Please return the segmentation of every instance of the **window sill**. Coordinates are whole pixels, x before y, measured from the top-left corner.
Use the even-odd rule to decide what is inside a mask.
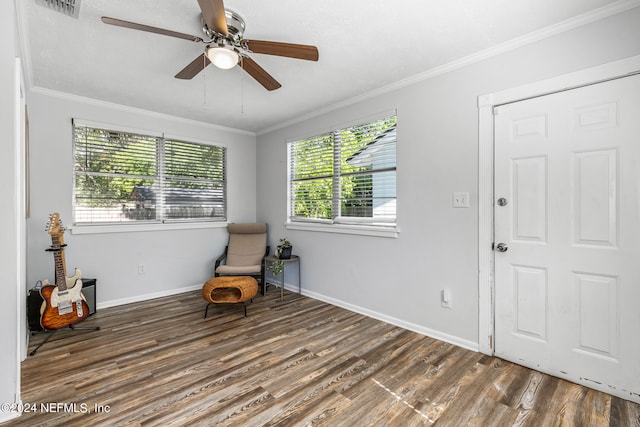
[[[285,223],[285,228],[289,230],[296,230],[345,234],[361,235],[368,236],[391,238],[397,238],[400,230],[395,226],[386,227],[362,225],[340,224],[326,224],[316,223],[294,222]]]
[[[184,223],[157,223],[147,224],[130,224],[124,225],[120,224],[98,225],[77,225],[69,228],[72,234],[95,234],[114,233],[137,232],[156,231],[179,230],[199,229],[222,228],[226,228],[228,224],[225,220],[218,222],[206,222]]]

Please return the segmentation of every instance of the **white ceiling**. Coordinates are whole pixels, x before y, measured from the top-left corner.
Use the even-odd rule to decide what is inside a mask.
[[[78,19],[72,18],[37,4],[35,0],[17,0],[27,75],[32,88],[42,88],[239,129],[260,131],[385,87],[471,55],[503,46],[506,42],[578,17],[581,22],[592,16],[603,16],[625,7],[630,1],[596,0],[334,0],[314,1],[288,0],[225,0],[225,6],[239,13],[246,20],[245,38],[308,44],[318,46],[320,59],[314,62],[256,54],[250,55],[282,84],[282,88],[269,92],[238,68],[226,71],[210,66],[192,80],[179,80],[173,76],[203,51],[203,45],[185,40],[108,25],[99,20],[103,15],[195,35],[202,36],[197,0],[82,0]]]

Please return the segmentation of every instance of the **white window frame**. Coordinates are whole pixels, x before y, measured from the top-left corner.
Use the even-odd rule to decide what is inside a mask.
[[[396,187],[396,214],[393,218],[389,217],[347,217],[339,215],[331,219],[324,219],[297,217],[292,216],[292,193],[293,189],[291,177],[291,145],[296,142],[311,138],[315,136],[309,136],[287,140],[287,215],[285,229],[360,235],[397,238],[399,231],[397,224],[397,154],[395,159]],[[393,116],[397,118],[397,112],[393,110],[362,119],[357,120],[338,126],[333,126],[328,132],[317,132],[317,136],[331,133],[335,134],[346,128],[372,123]],[[339,202],[339,190],[336,190],[334,184],[333,201],[334,205]],[[333,175],[334,179],[339,179],[339,175]]]
[[[215,228],[222,228],[227,226],[227,211],[228,205],[227,182],[227,144],[215,143],[191,137],[184,137],[151,130],[142,130],[124,126],[102,123],[81,119],[72,119],[72,127],[80,126],[116,132],[137,134],[166,141],[175,141],[203,145],[207,145],[223,149],[225,151],[223,160],[224,176],[224,216],[211,219],[192,218],[176,219],[161,218],[147,221],[141,220],[122,222],[115,221],[111,222],[87,222],[75,223],[76,173],[74,164],[72,190],[72,208],[74,224],[69,228],[72,234],[90,234],[168,230]],[[164,162],[164,144],[160,142],[157,164]],[[159,167],[159,172],[156,178],[163,187],[164,175],[164,167]],[[72,152],[75,165],[75,140]],[[161,209],[162,202],[160,200],[157,209]]]

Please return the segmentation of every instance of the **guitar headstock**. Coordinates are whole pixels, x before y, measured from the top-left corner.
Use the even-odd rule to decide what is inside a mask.
[[[47,233],[53,236],[58,235],[62,235],[64,232],[64,228],[60,219],[59,213],[56,212],[50,215],[47,224]]]

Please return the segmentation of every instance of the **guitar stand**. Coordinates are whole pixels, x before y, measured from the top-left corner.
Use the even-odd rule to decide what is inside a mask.
[[[28,354],[31,356],[35,355],[38,350],[45,344],[47,343],[54,333],[64,329],[60,329],[56,330],[45,330],[43,331],[49,333],[47,337],[31,352]],[[78,328],[73,325],[69,325],[66,329],[69,329],[75,331],[96,331],[100,330],[100,326],[94,327],[88,327]],[[32,332],[32,335],[35,335],[35,332]]]

